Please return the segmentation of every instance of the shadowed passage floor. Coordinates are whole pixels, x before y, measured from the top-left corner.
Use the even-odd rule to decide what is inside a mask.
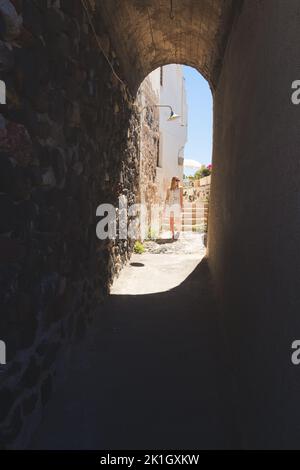
[[[32,441],[31,449],[96,449],[100,450],[129,449],[209,449],[238,447],[234,415],[234,400],[232,390],[231,375],[224,353],[223,337],[218,327],[218,313],[214,299],[206,259],[190,260],[190,274],[180,285],[162,292],[139,295],[136,283],[141,287],[151,275],[151,266],[147,266],[147,258],[158,255],[146,253],[139,258],[139,262],[124,268],[135,270],[128,287],[128,292],[135,292],[135,295],[124,294],[124,289],[114,287],[113,294],[99,307],[92,330],[86,339],[80,343],[72,353],[64,379],[59,385],[45,412],[43,420]],[[182,272],[186,269],[184,258],[179,261],[175,257],[169,260],[178,270],[182,262]],[[156,265],[156,276],[160,275]]]

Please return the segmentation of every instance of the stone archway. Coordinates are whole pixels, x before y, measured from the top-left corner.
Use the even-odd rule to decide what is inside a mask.
[[[209,264],[223,312],[222,324],[227,337],[238,386],[238,406],[243,428],[243,441],[245,446],[284,446],[297,441],[295,410],[297,398],[293,383],[297,381],[296,372],[289,372],[289,347],[300,328],[299,314],[299,281],[300,259],[298,255],[299,231],[298,195],[300,178],[297,151],[300,141],[296,123],[299,119],[299,110],[291,102],[291,85],[299,73],[296,45],[300,38],[298,1],[269,0],[219,1],[135,1],[119,2],[116,10],[109,1],[101,2],[101,13],[120,58],[120,66],[132,91],[136,90],[137,84],[155,67],[172,62],[188,64],[198,69],[211,85],[214,98],[214,145],[213,156],[214,174],[212,180],[209,237]]]
[[[123,74],[133,93],[137,90],[138,86],[147,75],[157,67],[171,63],[186,64],[195,68],[208,80],[213,90],[216,86],[221,69],[224,53],[233,22],[239,11],[243,1],[204,0],[200,2],[196,0],[182,0],[148,1],[138,0],[113,2],[105,0],[97,4],[121,64]]]

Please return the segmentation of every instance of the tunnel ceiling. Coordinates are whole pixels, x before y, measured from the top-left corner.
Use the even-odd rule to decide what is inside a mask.
[[[242,0],[172,0],[118,0],[98,0],[97,6],[105,24],[111,40],[120,61],[123,75],[133,92],[135,92],[143,79],[157,67],[171,63],[179,63],[192,66],[199,70],[208,81],[213,89],[216,87],[228,38],[235,14]]]

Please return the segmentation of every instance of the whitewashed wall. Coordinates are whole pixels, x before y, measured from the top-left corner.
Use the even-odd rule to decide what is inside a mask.
[[[180,115],[179,119],[169,122],[168,118],[171,112],[167,109],[161,108],[160,113],[160,168],[157,169],[157,181],[159,188],[160,197],[164,201],[167,189],[173,176],[179,177],[183,181],[183,166],[178,164],[178,157],[184,157],[184,147],[187,141],[187,105],[185,81],[183,73],[183,66],[174,64],[163,66],[163,75],[162,86],[160,86],[160,104],[171,105],[175,113]],[[153,73],[157,75],[157,71]]]

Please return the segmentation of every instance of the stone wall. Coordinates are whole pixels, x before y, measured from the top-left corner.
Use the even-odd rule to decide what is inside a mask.
[[[7,344],[7,363],[0,375],[0,446],[9,447],[24,446],[55,386],[55,376],[64,356],[66,346],[74,339],[79,339],[92,321],[95,304],[106,294],[113,276],[128,257],[132,247],[126,243],[103,242],[96,239],[96,208],[103,202],[117,204],[119,194],[127,196],[129,204],[134,202],[137,188],[138,166],[138,120],[133,99],[125,86],[117,80],[99,47],[80,0],[47,1],[15,0],[14,4],[19,15],[20,24],[10,22],[10,18],[1,14],[1,39],[0,46],[1,68],[0,78],[7,84],[7,105],[0,108],[0,257],[0,337]],[[96,10],[93,14],[94,23],[102,45],[114,68],[118,71],[118,61]]]
[[[137,103],[141,111],[141,139],[140,177],[139,181],[140,195],[139,193],[140,200],[147,210],[145,225],[146,232],[144,234],[145,238],[151,235],[151,223],[158,226],[158,221],[151,221],[151,207],[155,204],[159,204],[159,199],[158,188],[156,180],[156,173],[159,144],[159,109],[152,106],[159,105],[159,98],[153,89],[150,78],[148,76],[140,86],[137,97]]]

